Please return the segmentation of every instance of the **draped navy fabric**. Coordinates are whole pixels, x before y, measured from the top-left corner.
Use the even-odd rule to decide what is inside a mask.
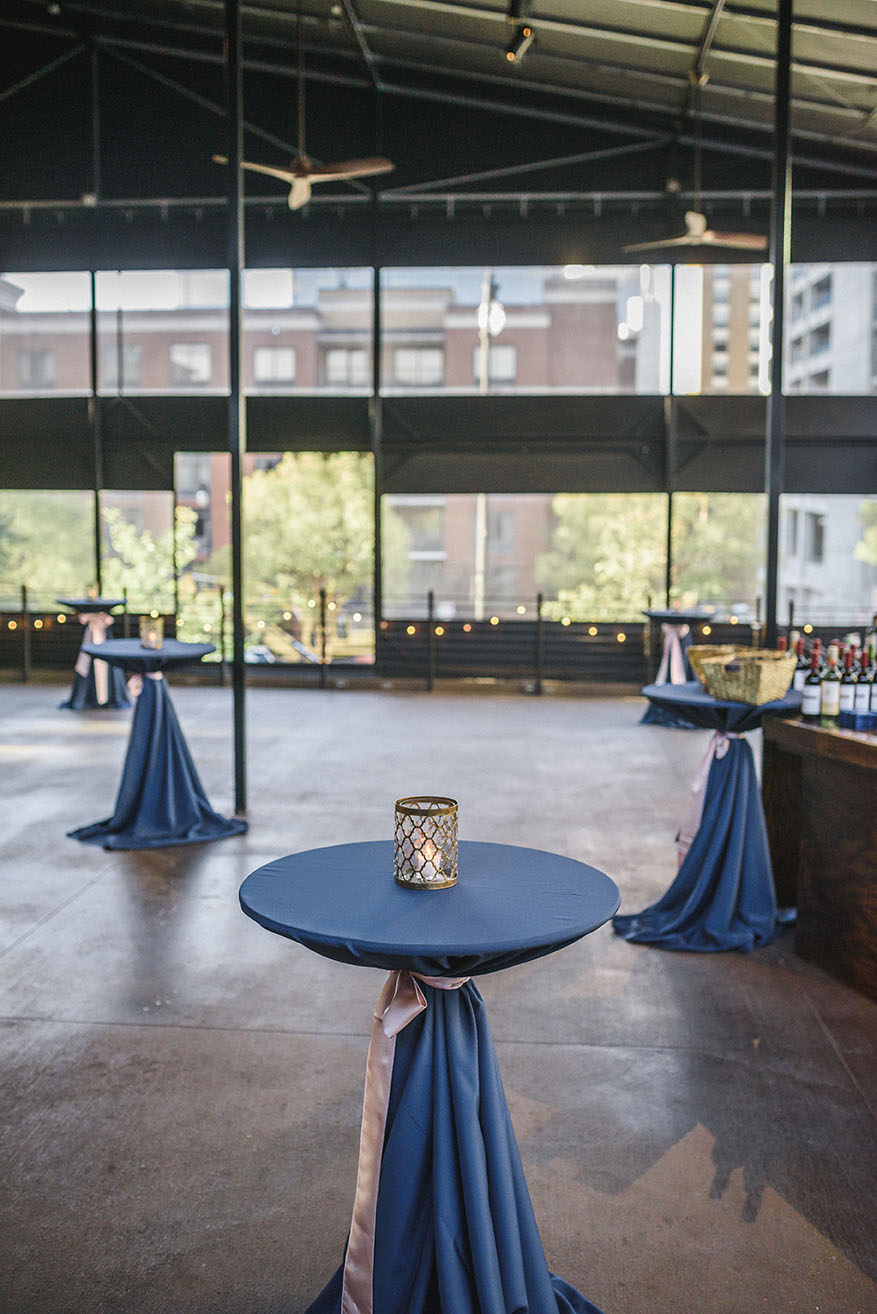
[[[639,724],[649,724],[688,729],[693,728],[692,723],[670,707],[662,706],[656,702],[650,700]],[[685,636],[680,636],[680,645],[682,652],[686,682],[696,681],[696,677],[688,656],[688,651],[692,641],[691,630]],[[647,612],[650,618],[657,621],[665,613]],[[664,622],[677,624],[686,623],[675,620]]]
[[[761,795],[750,745],[743,739],[731,739],[722,758],[714,757],[709,771],[700,826],[670,888],[657,903],[639,913],[618,915],[612,920],[615,931],[625,939],[669,949],[707,952],[736,949],[748,952],[775,939],[787,917],[778,915]],[[702,691],[697,683],[687,686],[648,686],[644,691],[649,698],[673,703],[696,726],[737,733],[756,728],[764,716],[794,711],[800,705],[800,694],[790,693],[785,699],[755,707],[741,703],[719,702]]]
[[[443,991],[423,986],[429,1005],[397,1038],[377,1209],[373,1306],[381,1314],[600,1314],[596,1307],[566,1281],[549,1272],[531,1205],[483,1002],[472,981],[459,990]],[[342,1265],[305,1314],[340,1314]]]
[[[70,837],[110,849],[143,849],[206,842],[241,833],[248,827],[242,819],[222,817],[211,808],[181,730],[164,680],[147,677],[137,700],[123,772],[112,817],[68,832]],[[188,645],[172,641],[159,653],[146,653],[135,640],[119,640],[96,647],[112,661],[153,671],[165,664],[178,665],[213,650],[210,645]]]
[[[429,1006],[397,1035],[377,1208],[374,1289],[374,1314],[600,1314],[596,1307],[567,1282],[549,1272],[534,1218],[483,1002],[472,981],[449,992],[422,985]],[[393,843],[375,842],[316,850],[271,862],[248,877],[240,891],[241,907],[259,923],[336,960],[448,976],[482,974],[550,953],[607,921],[618,906],[618,890],[604,873],[558,855],[509,846],[471,842],[459,844],[459,884],[443,891],[404,890],[393,883]],[[306,1313],[339,1314],[343,1263]]]
[[[81,675],[78,671],[74,671],[72,689],[67,699],[58,706],[63,709],[82,710],[97,708],[122,709],[131,705],[127,690],[124,671],[115,665],[107,664],[108,686],[106,703],[99,703],[95,682],[94,661],[99,659],[91,658],[88,675]],[[112,638],[112,627],[105,632],[108,640]]]
[[[121,709],[130,706],[123,670],[113,666],[107,667],[108,681],[107,701],[102,703],[98,700],[94,676],[94,659],[91,659],[88,675],[80,675],[78,671],[74,671],[72,689],[67,699],[58,706],[63,709],[82,710],[97,708]],[[123,604],[124,599],[106,598],[86,598],[82,599],[55,599],[58,604],[72,609],[82,616],[105,613]],[[104,634],[107,640],[112,639],[112,627],[108,627]],[[87,625],[84,629],[85,639],[82,646],[88,641],[89,631]]]

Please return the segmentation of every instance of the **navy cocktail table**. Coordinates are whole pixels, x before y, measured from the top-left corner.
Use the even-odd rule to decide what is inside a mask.
[[[78,599],[58,598],[56,602],[75,611],[83,628],[83,637],[74,670],[73,683],[70,693],[60,707],[72,710],[84,710],[94,708],[124,708],[130,706],[123,670],[92,656],[86,645],[102,645],[112,638],[112,609],[123,605],[124,599],[97,597],[76,598]]]
[[[595,1307],[571,1285],[549,1272],[534,1218],[483,1002],[471,977],[541,957],[571,943],[608,921],[619,905],[618,890],[606,874],[569,858],[526,848],[465,841],[459,845],[459,880],[453,888],[429,891],[399,888],[393,878],[393,843],[381,841],[317,849],[279,859],[250,874],[239,891],[242,909],[261,925],[338,961],[390,970],[376,1011],[369,1051],[355,1205],[344,1262],[306,1314],[502,1314],[594,1314]]]
[[[110,849],[145,849],[212,841],[247,831],[244,819],[222,817],[211,808],[186,743],[167,690],[164,671],[199,661],[215,649],[213,645],[184,643],[175,639],[166,640],[160,650],[144,648],[137,639],[126,639],[85,646],[84,650],[123,670],[133,671],[142,677],[142,688],[137,699],[125,762],[113,814],[109,818],[68,832],[70,837]]]
[[[636,914],[620,914],[613,919],[614,930],[628,940],[678,950],[715,951],[731,949],[750,950],[773,941],[789,917],[778,913],[761,795],[752,752],[744,733],[757,728],[765,717],[792,713],[800,707],[800,693],[790,691],[783,699],[757,705],[715,699],[693,681],[683,685],[647,685],[642,692],[652,703],[686,720],[689,725],[714,731],[692,789],[692,808],[680,834],[681,860],[676,879],[658,902]]]

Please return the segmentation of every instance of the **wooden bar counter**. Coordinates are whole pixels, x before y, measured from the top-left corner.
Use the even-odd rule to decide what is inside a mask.
[[[828,728],[778,718],[765,721],[763,729],[764,751],[762,791],[778,904],[798,907],[794,947],[800,956],[813,962],[877,1001],[877,738],[875,734]]]

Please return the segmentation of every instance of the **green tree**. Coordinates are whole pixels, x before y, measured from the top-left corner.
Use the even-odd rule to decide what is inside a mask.
[[[551,503],[555,519],[551,549],[537,559],[537,580],[545,592],[555,597],[545,605],[547,615],[567,614],[577,619],[632,619],[646,606],[647,598],[663,599],[665,588],[667,498],[656,494],[558,494]],[[673,498],[673,601],[685,606],[714,602],[754,601],[763,569],[764,499],[756,495],[678,493]]]
[[[867,500],[862,503],[859,512],[859,518],[863,527],[862,537],[853,550],[856,559],[872,565],[877,565],[877,500]]]
[[[189,507],[176,507],[174,528],[155,536],[148,530],[140,531],[126,519],[118,508],[104,508],[102,518],[111,551],[104,561],[102,571],[102,591],[109,596],[120,596],[127,591],[130,606],[136,610],[154,608],[171,609],[173,604],[174,558],[174,535],[176,539],[176,569],[181,572],[196,558],[197,546],[194,534],[196,515]]]
[[[76,492],[28,491],[0,492],[0,578],[4,595],[15,595],[21,584],[26,584],[36,605],[48,607],[56,596],[83,593],[93,580],[95,571],[92,498],[89,493]]]

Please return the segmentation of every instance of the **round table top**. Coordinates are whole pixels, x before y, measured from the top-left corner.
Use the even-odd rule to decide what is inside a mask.
[[[109,611],[113,608],[123,605],[125,599],[118,599],[99,597],[78,598],[80,599],[57,598],[55,603],[83,613],[96,613]]]
[[[384,968],[403,967],[436,975],[477,974],[537,958],[581,938],[609,920],[619,908],[620,895],[613,881],[600,870],[562,855],[515,846],[471,841],[459,842],[458,884],[441,890],[406,889],[395,883],[393,871],[394,842],[376,841],[319,848],[274,860],[249,875],[240,887],[241,908],[259,924],[336,960]]]
[[[160,649],[151,649],[143,647],[138,639],[129,638],[108,640],[101,644],[86,643],[82,645],[82,650],[94,657],[99,658],[113,664],[140,670],[154,670],[199,660],[216,649],[214,645],[189,643],[174,639],[166,639]]]
[[[717,699],[704,690],[697,680],[679,684],[649,684],[641,690],[650,701],[673,709],[696,725],[742,732],[756,727],[765,716],[786,715],[798,711],[801,701],[801,693],[790,689],[783,698],[756,705],[735,701]]]
[[[672,609],[668,610],[650,609],[643,612],[650,620],[661,623],[678,624],[690,624],[702,622],[711,622],[715,620],[714,614],[701,610],[682,611]]]

